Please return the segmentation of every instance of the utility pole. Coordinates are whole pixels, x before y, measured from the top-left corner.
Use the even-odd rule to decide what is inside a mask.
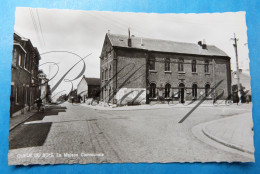
[[[237,41],[240,39],[236,38],[235,33],[234,34],[234,38],[231,38],[231,40],[234,40],[234,44],[233,45],[235,50],[236,62],[236,66],[237,74],[236,72],[237,76],[237,82],[238,92],[239,102],[241,102],[241,88],[240,81],[239,72],[240,74],[239,69],[238,57],[237,46]]]

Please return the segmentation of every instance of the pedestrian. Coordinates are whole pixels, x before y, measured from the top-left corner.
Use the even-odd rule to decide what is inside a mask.
[[[249,104],[250,98],[250,96],[248,94],[246,97],[246,103]]]
[[[36,99],[35,103],[37,104],[37,110],[39,114],[42,104],[42,100],[43,99],[40,98]]]
[[[73,105],[74,102],[74,97],[71,97],[71,101]]]

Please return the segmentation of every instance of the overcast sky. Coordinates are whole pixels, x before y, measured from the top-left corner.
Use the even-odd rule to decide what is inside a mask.
[[[52,51],[68,51],[73,52],[83,57],[91,53],[93,53],[85,59],[86,65],[85,75],[88,77],[99,77],[99,59],[105,35],[109,29],[111,33],[128,35],[128,29],[130,26],[131,34],[140,37],[145,37],[168,40],[195,43],[204,38],[207,44],[214,45],[226,52],[231,58],[231,66],[235,71],[235,55],[232,38],[235,32],[239,39],[238,43],[239,65],[241,69],[249,69],[249,62],[247,40],[247,29],[245,19],[245,12],[227,13],[184,14],[167,14],[145,13],[106,12],[71,10],[41,9],[24,8],[25,7],[16,9],[14,30],[24,37],[29,38],[34,46],[37,47],[40,53]],[[55,84],[66,71],[81,58],[65,53],[53,53],[43,55],[40,64],[47,62],[54,62],[59,63],[59,71],[56,77],[50,83],[51,87]],[[48,77],[54,75],[57,69],[54,65],[47,64],[40,67],[46,73]],[[72,79],[76,77],[83,66],[83,63],[79,63],[66,77],[66,79]],[[63,82],[61,84],[53,94],[66,89],[63,93],[67,93],[71,88],[71,83]],[[80,79],[73,81],[75,89]]]

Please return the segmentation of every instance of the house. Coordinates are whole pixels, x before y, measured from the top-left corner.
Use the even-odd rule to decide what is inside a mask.
[[[87,98],[94,98],[99,97],[100,89],[100,79],[98,78],[88,78],[83,75],[82,79],[81,80],[77,86],[77,94],[80,95],[83,101],[84,102],[85,102]]]
[[[215,46],[205,44],[200,41],[197,43],[188,43],[131,36],[129,31],[129,35],[122,35],[107,33],[104,40],[102,51],[100,57],[101,101],[121,105],[142,104],[154,102],[164,102],[183,103],[194,100],[200,99],[204,96],[208,100],[213,101],[215,95],[220,100],[224,100],[231,94],[231,80],[230,57],[224,52]]]
[[[11,73],[12,73],[11,86],[11,95],[10,100],[11,98],[10,116],[14,116],[22,114],[30,110],[34,107],[34,101],[41,96],[40,87],[40,80],[37,75],[39,70],[39,61],[41,58],[37,48],[33,46],[30,40],[16,33],[14,33],[13,53]]]
[[[51,103],[51,92],[50,85],[48,85],[49,79],[47,79],[45,74],[44,74],[42,70],[39,70],[38,78],[40,78],[40,84],[39,88],[40,86],[41,96],[42,102],[45,106],[47,103]]]

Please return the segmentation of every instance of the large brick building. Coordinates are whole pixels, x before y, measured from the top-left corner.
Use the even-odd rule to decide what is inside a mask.
[[[230,57],[220,49],[212,45],[203,44],[201,41],[197,43],[186,43],[130,36],[130,31],[128,35],[106,34],[100,59],[101,89],[101,100],[105,102],[115,103],[120,105],[131,104],[138,104],[162,101],[179,102],[183,103],[187,101],[198,99],[204,96],[211,101],[217,96],[219,100],[227,98],[231,92],[231,80]],[[214,89],[213,88],[219,81],[223,81]],[[215,92],[210,94],[211,90]]]
[[[11,87],[11,99],[10,116],[14,116],[22,114],[30,110],[34,105],[34,101],[41,95],[40,88],[41,80],[37,77],[39,69],[38,70],[39,64],[40,56],[38,51],[36,47],[34,47],[29,39],[23,37],[16,33],[14,33],[13,54],[12,65],[11,74],[12,72]]]

